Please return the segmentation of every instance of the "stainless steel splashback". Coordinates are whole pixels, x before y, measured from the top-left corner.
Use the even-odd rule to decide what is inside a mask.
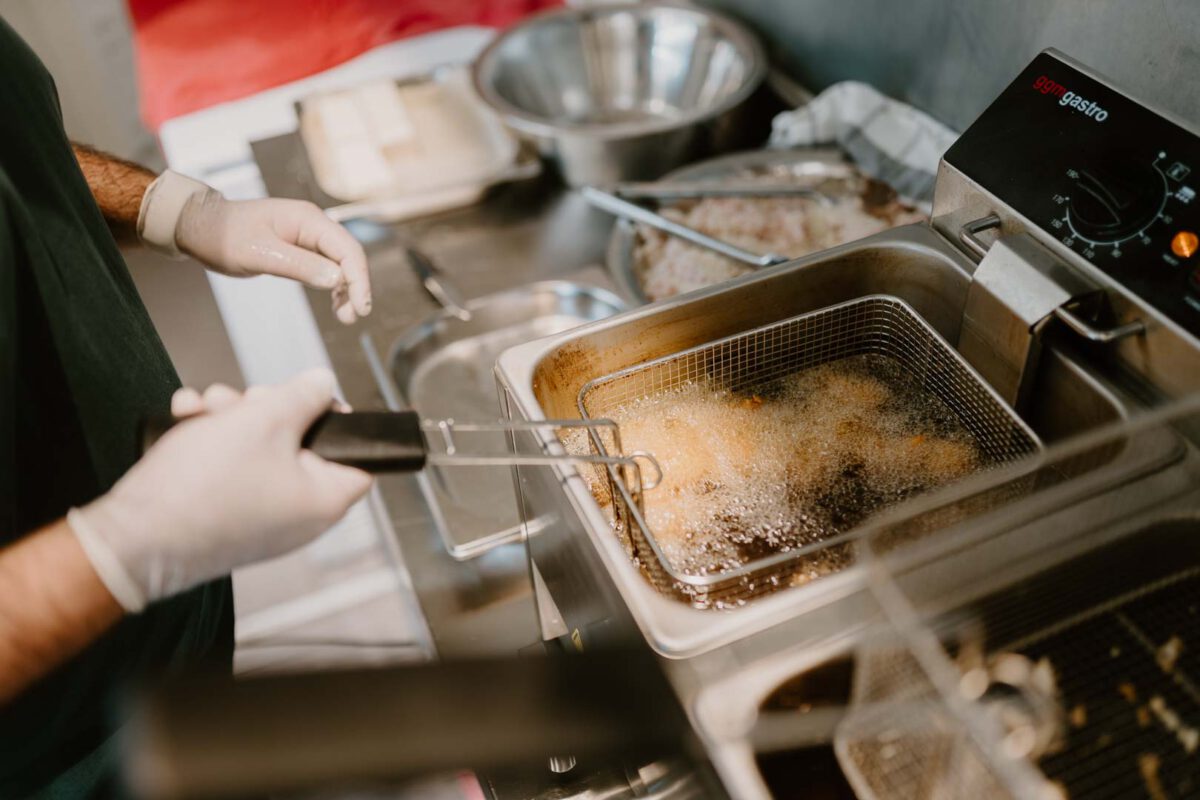
[[[1039,51],[1052,46],[1117,79],[1138,98],[1195,122],[1200,104],[1200,10],[1193,0],[1165,0],[1151,4],[1116,0],[940,0],[702,0],[704,4],[748,21],[768,43],[773,59],[808,87],[817,91],[839,80],[854,79],[869,82],[888,94],[920,107],[954,128],[962,131]]]

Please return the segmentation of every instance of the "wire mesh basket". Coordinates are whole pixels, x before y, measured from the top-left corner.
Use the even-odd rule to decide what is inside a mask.
[[[929,800],[964,797],[992,800],[1100,800],[1147,797],[1156,800],[1200,796],[1200,476],[1197,453],[1181,432],[1199,421],[1200,398],[1193,398],[1185,420],[1122,422],[1112,434],[1092,436],[1049,450],[1037,472],[1052,476],[1018,507],[1003,510],[1009,521],[987,531],[980,515],[971,520],[975,538],[956,536],[953,549],[922,553],[892,547],[884,525],[865,536],[860,545],[870,587],[888,621],[881,631],[864,639],[857,650],[851,708],[834,735],[839,763],[860,800]],[[1153,471],[1107,475],[1102,482],[1056,481],[1057,467],[1096,447],[1106,437],[1132,451],[1176,454]]]
[[[851,786],[859,800],[898,800],[902,798],[920,798],[924,800],[957,800],[961,798],[996,800],[1009,797],[1005,777],[996,773],[983,748],[996,745],[995,741],[984,745],[966,733],[960,720],[945,706],[931,679],[911,652],[896,642],[888,649],[877,642],[871,659],[857,664],[855,686],[855,711],[840,724],[834,739],[835,751]]]
[[[700,385],[740,393],[839,359],[868,354],[886,358],[946,406],[973,438],[986,468],[1016,461],[1041,450],[1036,435],[937,332],[901,299],[875,294],[738,334],[591,380],[581,388],[577,402],[583,419],[605,417],[606,410],[690,385]],[[620,539],[655,588],[701,607],[736,605],[762,593],[786,586],[803,571],[813,572],[814,559],[820,558],[821,569],[834,571],[852,563],[851,531],[841,531],[822,541],[748,561],[735,568],[714,573],[694,574],[672,564],[647,524],[640,503],[611,469],[608,474],[614,521]],[[597,435],[592,444],[603,453],[620,444]]]

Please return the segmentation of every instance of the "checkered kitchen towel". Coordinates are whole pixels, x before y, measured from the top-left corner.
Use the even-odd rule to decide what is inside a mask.
[[[834,144],[844,150],[865,173],[894,187],[902,196],[927,210],[931,202],[938,163],[942,155],[957,138],[956,133],[917,109],[887,97],[866,83],[848,81],[832,85],[803,107],[776,115],[769,146],[779,148]]]

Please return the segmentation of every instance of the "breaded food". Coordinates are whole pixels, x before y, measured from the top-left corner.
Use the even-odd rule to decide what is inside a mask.
[[[675,568],[694,575],[724,572],[772,553],[798,549],[850,529],[883,507],[962,477],[985,464],[973,438],[949,408],[919,386],[897,363],[881,355],[854,356],[807,369],[751,391],[729,389],[697,381],[615,406],[588,410],[618,422],[625,451],[644,450],[655,455],[663,469],[663,483],[643,496],[645,519],[654,538]]]
[[[844,197],[827,204],[805,197],[712,197],[659,209],[662,215],[753,252],[771,252],[795,258],[898,226],[925,219],[922,213],[892,198],[877,203],[866,197]],[[646,226],[639,224],[634,252],[634,272],[649,300],[658,300],[728,280],[751,271],[749,266]]]

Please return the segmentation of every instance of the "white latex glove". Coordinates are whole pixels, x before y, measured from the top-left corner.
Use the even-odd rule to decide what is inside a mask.
[[[332,290],[334,312],[343,323],[349,324],[371,312],[371,289],[366,257],[362,247],[344,227],[328,218],[316,205],[304,201],[281,199],[230,201],[209,186],[168,170],[147,189],[139,217],[139,233],[147,243],[160,249],[188,254],[216,271],[236,278],[267,274],[298,280],[314,288]]]
[[[309,371],[280,386],[251,388],[244,396],[225,386],[212,386],[202,399],[192,390],[180,390],[172,402],[177,416],[205,412],[172,428],[109,492],[83,508],[70,510],[68,522],[102,581],[122,606],[130,611],[231,572],[234,568],[283,554],[314,539],[338,520],[372,485],[370,474],[326,461],[299,446],[302,435],[316,418],[332,406],[333,377],[327,370]]]

